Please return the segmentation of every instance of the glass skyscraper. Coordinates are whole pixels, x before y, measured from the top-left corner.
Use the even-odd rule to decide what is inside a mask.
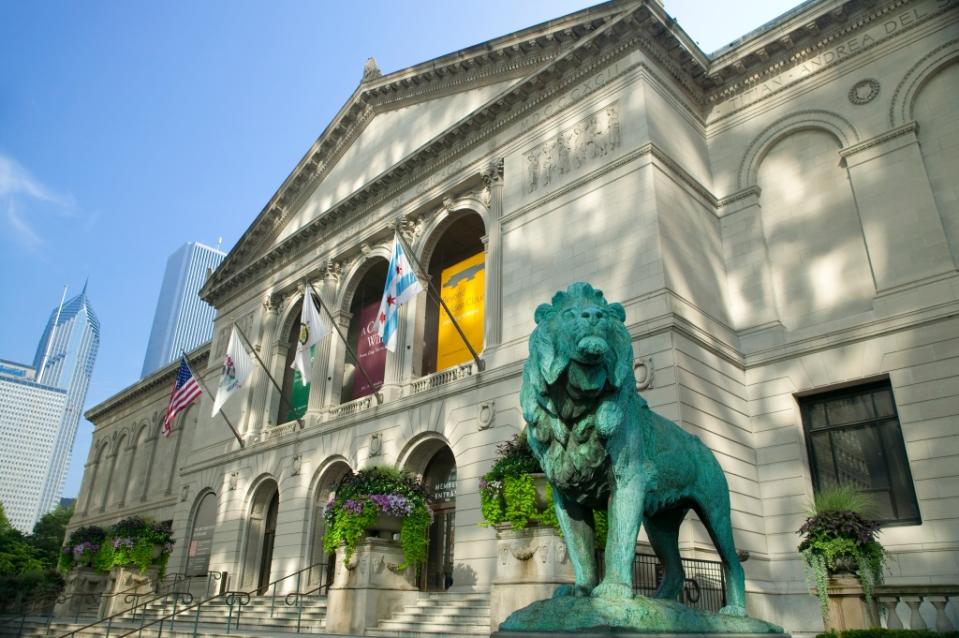
[[[170,256],[168,260],[142,370],[141,377],[146,376],[177,358],[182,351],[189,351],[211,339],[215,314],[214,308],[199,298],[198,293],[210,273],[217,268],[225,256],[224,252],[197,242],[188,242]]]
[[[12,524],[23,531],[29,532],[38,518],[59,502],[79,421],[99,347],[100,325],[87,297],[85,285],[81,293],[54,308],[39,343],[32,367],[7,361],[0,365],[0,468],[0,499]]]

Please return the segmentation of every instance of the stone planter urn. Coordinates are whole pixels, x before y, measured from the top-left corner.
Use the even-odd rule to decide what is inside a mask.
[[[536,601],[551,598],[554,591],[559,585],[574,583],[573,567],[567,555],[566,546],[561,532],[549,526],[531,526],[515,531],[509,524],[497,525],[497,553],[496,570],[490,593],[490,632],[498,631],[500,624],[515,611]]]
[[[81,613],[96,613],[99,607],[108,580],[107,575],[90,567],[76,567],[65,576],[65,587],[63,595],[59,597],[54,610],[54,617],[76,616]]]
[[[139,602],[146,599],[154,592],[158,578],[158,567],[152,566],[142,573],[136,567],[114,567],[108,574],[107,596],[103,598],[100,608],[101,617],[106,617],[130,609]]]
[[[379,538],[368,538],[359,542],[349,561],[345,560],[345,548],[341,547],[336,552],[334,580],[329,590],[326,623],[326,632],[337,634],[361,635],[369,628],[375,627],[379,620],[388,617],[406,605],[415,603],[418,593],[415,583],[415,568],[411,567],[401,571],[398,566],[405,560],[400,542]]]
[[[402,517],[391,514],[380,512],[376,520],[367,530],[368,537],[392,539],[394,534],[398,534],[401,531],[404,519]]]
[[[828,615],[824,623],[826,631],[844,631],[850,629],[866,629],[880,627],[879,616],[877,606],[874,601],[867,603],[860,580],[856,574],[849,571],[830,573],[827,587],[828,599]]]

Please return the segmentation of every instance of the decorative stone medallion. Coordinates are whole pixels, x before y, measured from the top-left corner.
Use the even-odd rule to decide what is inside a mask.
[[[868,103],[875,99],[878,95],[880,90],[880,84],[876,79],[868,78],[856,82],[849,91],[848,98],[850,102],[856,105],[863,105]]]

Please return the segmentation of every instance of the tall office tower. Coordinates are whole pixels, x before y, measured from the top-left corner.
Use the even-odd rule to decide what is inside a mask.
[[[0,499],[12,524],[23,532],[31,532],[36,520],[59,503],[77,429],[99,345],[100,324],[87,299],[86,285],[79,295],[57,305],[53,310],[38,346],[32,366],[0,360]]]
[[[0,361],[0,469],[0,501],[11,524],[24,533],[30,533],[35,522],[44,512],[40,506],[46,482],[37,478],[47,476],[56,445],[68,393],[63,389],[41,385],[34,380],[35,370],[31,367],[7,361]]]
[[[57,388],[66,391],[66,402],[45,477],[39,503],[39,515],[49,511],[59,502],[77,430],[100,342],[100,323],[89,302],[85,283],[81,293],[54,308],[37,349],[34,362],[37,383],[47,387]]]
[[[188,242],[169,257],[162,285],[141,375],[145,376],[174,360],[183,351],[190,351],[211,338],[215,313],[214,308],[199,298],[198,293],[210,273],[217,268],[226,255],[223,251],[195,242]]]

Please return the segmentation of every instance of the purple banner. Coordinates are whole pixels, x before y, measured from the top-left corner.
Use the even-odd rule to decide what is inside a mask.
[[[373,383],[373,388],[368,384],[366,378],[358,369],[354,376],[352,398],[356,399],[370,394],[382,387],[384,379],[387,350],[376,332],[376,319],[380,303],[377,301],[361,309],[359,319],[361,326],[355,349],[362,369]]]

